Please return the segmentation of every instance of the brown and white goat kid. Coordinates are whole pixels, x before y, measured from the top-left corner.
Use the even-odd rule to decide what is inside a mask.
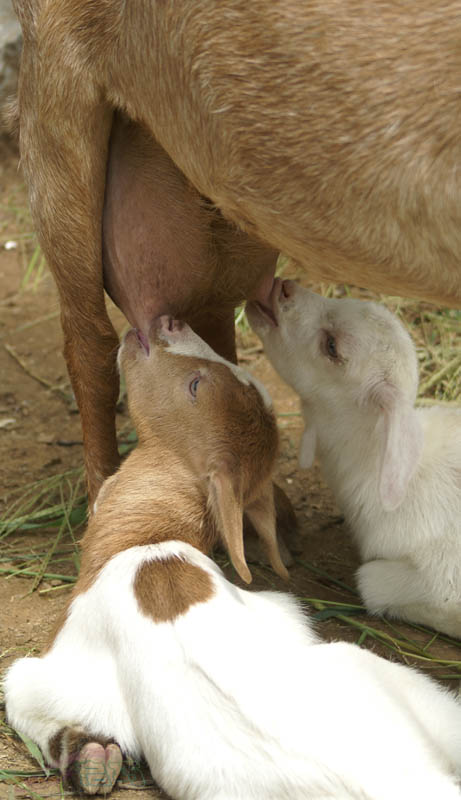
[[[422,675],[348,644],[321,644],[292,597],[271,592],[250,593],[231,585],[205,553],[221,535],[240,577],[250,580],[242,545],[242,514],[245,509],[267,546],[274,568],[284,574],[276,546],[270,478],[277,442],[275,422],[267,397],[242,370],[221,360],[186,326],[164,318],[151,333],[149,349],[131,332],[123,344],[120,360],[126,375],[130,406],[139,436],[139,447],[104,486],[83,542],[82,571],[63,625],[43,658],[24,658],[15,663],[6,676],[6,703],[9,722],[40,745],[49,763],[78,778],[81,791],[109,793],[121,767],[121,752],[145,757],[156,781],[176,800],[299,800],[311,797],[441,800],[461,797],[456,780],[461,777],[461,707],[455,699]]]
[[[251,305],[247,311],[252,326],[263,341],[266,354],[280,374],[300,395],[305,426],[300,455],[301,466],[310,467],[317,453],[326,478],[346,516],[357,541],[364,562],[357,574],[360,592],[369,611],[425,624],[461,638],[461,410],[442,408],[414,409],[418,384],[417,361],[414,345],[400,321],[382,305],[351,299],[326,299],[289,281],[275,281],[272,292],[272,313],[265,313],[261,306]]]

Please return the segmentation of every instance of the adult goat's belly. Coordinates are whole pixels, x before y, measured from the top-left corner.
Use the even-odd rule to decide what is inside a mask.
[[[192,321],[209,309],[219,313],[233,308],[246,298],[257,295],[260,286],[271,286],[276,259],[275,252],[226,221],[215,207],[198,193],[148,132],[116,114],[111,138],[103,218],[103,255],[105,288],[133,326],[147,334],[151,321],[160,314],[168,313]]]

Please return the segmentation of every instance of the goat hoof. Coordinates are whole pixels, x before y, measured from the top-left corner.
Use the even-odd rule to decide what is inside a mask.
[[[105,749],[105,776],[100,788],[99,792],[105,794],[109,793],[113,788],[121,770],[123,758],[119,746],[111,742]]]
[[[111,743],[105,747],[97,742],[88,742],[81,750],[77,759],[77,765],[80,787],[83,792],[90,795],[99,794],[107,794],[111,792],[120,772],[122,765],[122,755],[118,745]]]

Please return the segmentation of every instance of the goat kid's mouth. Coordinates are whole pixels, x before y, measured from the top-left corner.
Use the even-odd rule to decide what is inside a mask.
[[[159,344],[176,340],[186,334],[187,325],[181,321],[176,319],[169,315],[163,315],[156,318],[153,322],[147,334],[139,328],[133,328],[129,330],[125,337],[123,344],[127,344],[131,341],[136,343],[139,349],[149,358],[152,348]]]
[[[134,332],[139,345],[144,351],[147,356],[150,354],[150,344],[148,339],[139,329],[134,329]]]
[[[273,328],[279,327],[280,309],[280,302],[291,297],[294,285],[292,281],[275,278],[266,303],[260,300],[256,300],[248,303],[247,308],[251,313],[255,312],[267,322]]]
[[[148,338],[139,330],[135,328],[131,328],[125,335],[121,343],[118,353],[118,358],[119,368],[121,364],[120,358],[126,358],[133,355],[140,350],[148,357],[150,353],[150,346]]]
[[[136,338],[138,345],[148,357],[152,348],[159,344],[164,344],[184,338],[187,334],[188,327],[186,323],[174,318],[171,315],[165,314],[154,319],[147,335],[141,330],[136,328],[128,333],[133,334]]]
[[[189,326],[181,320],[175,318],[168,314],[163,314],[155,319],[152,324],[149,333],[149,339],[154,342],[167,342],[176,341],[187,337]]]

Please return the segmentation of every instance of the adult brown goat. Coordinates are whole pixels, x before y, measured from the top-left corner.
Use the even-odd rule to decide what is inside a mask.
[[[37,0],[15,0],[24,38],[19,90],[20,148],[39,240],[59,287],[67,364],[81,412],[90,495],[93,499],[102,481],[118,464],[114,420],[118,383],[115,367],[117,338],[105,310],[104,286],[143,337],[154,317],[165,313],[186,319],[222,356],[235,357],[232,309],[238,301],[250,297],[264,303],[270,289],[277,251],[281,250],[304,265],[311,279],[347,281],[379,290],[418,296],[438,303],[461,305],[460,109],[461,53],[461,2],[420,1],[416,6],[393,0],[251,0],[137,0],[134,4],[115,0],[63,0],[58,4]]]

